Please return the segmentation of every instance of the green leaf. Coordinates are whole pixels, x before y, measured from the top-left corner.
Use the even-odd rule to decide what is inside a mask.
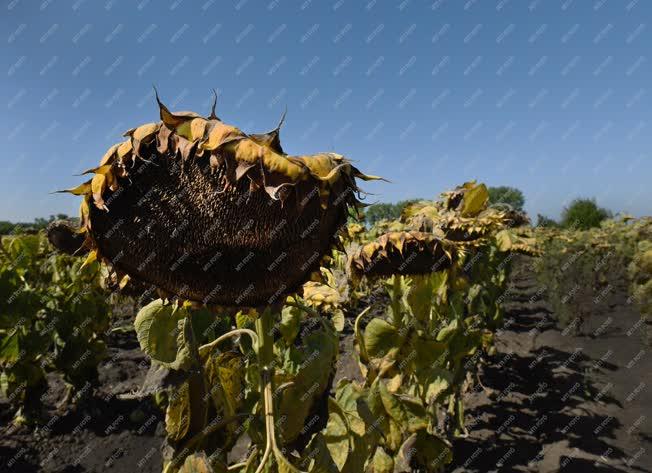
[[[141,348],[154,361],[172,369],[184,369],[188,367],[190,362],[188,349],[185,342],[184,327],[184,318],[187,313],[184,309],[177,308],[171,304],[164,304],[162,300],[158,299],[143,307],[136,316],[134,325]]]
[[[302,473],[295,466],[291,464],[287,458],[278,450],[274,449],[274,453],[277,463],[277,467],[278,473]]]
[[[371,468],[367,471],[370,473],[393,473],[394,469],[394,460],[386,453],[382,447],[378,447],[375,453],[371,462]]]
[[[328,401],[329,409],[329,416],[327,425],[324,434],[324,438],[331,457],[336,466],[338,471],[342,470],[347,460],[350,448],[349,433],[349,428],[345,413],[336,401],[329,397]]]
[[[452,373],[446,370],[438,368],[432,368],[427,381],[425,397],[429,403],[434,401],[451,386],[453,379]]]
[[[218,415],[224,418],[230,417],[236,414],[240,409],[244,400],[241,394],[244,388],[244,365],[243,361],[244,357],[240,353],[234,352],[226,352],[220,353],[216,356],[211,355],[210,350],[200,350],[200,355],[204,368],[204,374],[207,388],[212,399]],[[224,428],[227,430],[236,430],[237,424],[231,423]]]
[[[446,341],[455,334],[458,328],[458,320],[454,319],[445,327],[440,330],[437,335],[436,339],[438,342],[442,342]]]
[[[283,390],[279,405],[279,418],[285,418],[285,422],[279,424],[278,431],[283,444],[293,441],[300,433],[316,402],[320,402],[324,394],[328,389],[338,350],[338,341],[334,331],[321,323],[318,329],[304,336],[300,347],[293,346],[288,349],[289,357],[285,360],[283,369],[289,376],[285,381],[294,383]]]
[[[299,332],[302,315],[302,310],[294,306],[287,306],[283,308],[279,329],[284,339],[288,345],[292,344]]]
[[[190,455],[185,459],[184,463],[180,469],[178,473],[214,473],[214,471],[211,467],[204,451],[199,453],[195,453]]]
[[[473,217],[480,213],[487,205],[489,198],[488,190],[483,183],[472,188],[465,192],[462,206],[461,215],[464,217]]]
[[[433,282],[429,274],[428,276],[413,276],[413,283],[407,295],[407,302],[414,317],[418,320],[429,320],[431,311],[431,306],[433,290]]]
[[[1,338],[0,339],[0,362],[4,365],[11,365],[17,362],[20,357],[19,338],[17,330],[12,333]]]
[[[240,329],[245,328],[253,329],[255,324],[255,317],[251,313],[243,311],[238,311],[235,316],[236,322],[236,327]]]
[[[446,360],[446,355],[447,343],[424,338],[417,336],[411,338],[411,343],[416,353],[414,357],[414,364],[416,368],[416,372],[418,377],[429,374],[433,366],[443,366]]]
[[[324,437],[320,431],[314,435],[303,453],[304,457],[300,465],[303,470],[303,465],[309,462],[310,466],[308,469],[309,473],[337,473],[341,471],[335,464],[331,456]]]
[[[408,420],[407,416],[400,401],[391,393],[388,390],[384,383],[379,380],[378,383],[378,389],[380,394],[380,398],[384,408],[387,413],[393,419],[401,426],[407,426]]]
[[[419,399],[404,395],[400,395],[400,399],[408,418],[407,430],[411,433],[415,432],[421,429],[426,429],[429,424],[429,418],[425,408]]]
[[[190,425],[190,418],[191,414],[189,393],[190,389],[188,381],[186,381],[176,390],[171,394],[166,412],[165,426],[169,439],[173,442],[177,442],[183,439],[188,432]]]
[[[384,357],[392,348],[397,348],[401,346],[401,338],[397,329],[384,320],[377,318],[373,318],[365,328],[363,337],[366,351],[370,357]]]
[[[338,309],[334,310],[331,316],[331,320],[333,324],[336,331],[341,332],[344,330],[345,324],[345,317],[343,312],[341,309]]]
[[[338,383],[336,390],[335,397],[338,404],[345,413],[349,424],[350,430],[357,435],[364,436],[366,431],[365,425],[358,411],[358,400],[365,397],[364,389],[351,380],[343,379]]]
[[[410,469],[420,471],[442,471],[446,465],[452,461],[452,451],[448,442],[438,436],[430,434],[424,429],[418,431],[407,439],[400,448],[399,455],[399,462],[404,469],[406,466]]]

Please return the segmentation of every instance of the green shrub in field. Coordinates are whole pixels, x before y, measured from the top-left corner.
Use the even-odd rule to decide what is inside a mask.
[[[611,211],[598,206],[595,199],[578,198],[574,200],[563,210],[561,218],[561,226],[568,229],[585,230],[592,228],[596,228],[600,226],[601,222],[611,217]]]
[[[537,214],[537,218],[536,227],[545,228],[555,228],[559,226],[559,223],[555,221],[555,220],[551,218],[541,214]]]
[[[78,390],[97,380],[97,366],[105,353],[105,335],[109,325],[109,308],[105,293],[100,287],[100,267],[97,261],[84,265],[82,259],[56,254],[50,248],[43,234],[3,237],[0,247],[0,389],[14,406],[27,408],[28,413],[38,407],[40,396],[46,388],[45,373],[51,370],[60,371],[72,390]]]
[[[523,210],[525,199],[522,191],[516,188],[507,186],[488,187],[489,197],[489,204],[507,204],[516,210]]]

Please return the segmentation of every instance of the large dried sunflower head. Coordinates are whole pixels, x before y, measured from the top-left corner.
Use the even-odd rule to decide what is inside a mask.
[[[321,258],[335,241],[336,232],[346,223],[349,207],[361,206],[356,179],[376,179],[363,174],[341,155],[328,153],[305,156],[287,156],[279,142],[279,127],[268,133],[250,135],[218,119],[213,110],[207,118],[192,112],[172,113],[157,97],[162,122],[146,124],[126,131],[126,140],[111,147],[96,168],[87,171],[93,178],[70,192],[83,196],[80,225],[86,233],[86,245],[121,273],[156,286],[165,292],[183,299],[209,304],[248,306],[271,303],[299,287],[318,266]]]

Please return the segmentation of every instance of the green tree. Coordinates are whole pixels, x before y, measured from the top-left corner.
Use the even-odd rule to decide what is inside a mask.
[[[541,214],[537,214],[537,221],[536,226],[538,227],[542,227],[551,228],[559,226],[559,225],[555,220],[551,218]]]
[[[61,214],[52,215],[48,218],[36,217],[32,223],[24,222],[20,222],[0,221],[0,235],[18,234],[25,233],[32,233],[39,230],[45,229],[49,223],[55,220],[67,220],[78,221],[77,217],[69,217],[68,215],[59,213]]]
[[[525,199],[522,191],[516,188],[507,186],[488,187],[489,197],[489,204],[507,204],[516,210],[523,210]]]
[[[584,230],[599,226],[602,221],[613,216],[610,211],[597,205],[595,199],[583,198],[577,198],[571,202],[568,206],[563,209],[560,225],[565,228],[570,228]]]
[[[16,225],[8,221],[0,221],[0,235],[5,235],[10,234],[13,230],[15,226]]]
[[[403,209],[408,205],[417,202],[419,199],[412,199],[410,200],[405,200],[394,203],[383,203],[373,204],[366,208],[364,212],[364,219],[367,224],[372,225],[379,221],[384,219],[389,220],[395,220],[399,218]]]

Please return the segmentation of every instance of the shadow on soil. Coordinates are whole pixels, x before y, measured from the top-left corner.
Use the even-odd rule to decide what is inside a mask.
[[[591,337],[562,336],[544,302],[536,297],[535,281],[528,278],[516,284],[516,296],[506,308],[506,327],[498,336],[498,354],[490,359],[480,374],[485,390],[480,386],[468,396],[466,416],[469,435],[454,442],[455,459],[449,471],[462,472],[521,472],[525,471],[548,472],[620,472],[651,471],[626,462],[632,456],[618,446],[617,436],[622,436],[623,424],[613,413],[623,405],[608,392],[598,390],[593,381],[597,376],[609,378],[619,367],[605,360],[591,358],[581,346],[593,342]],[[546,346],[536,343],[537,336],[546,331],[546,340],[554,339],[560,342]],[[641,433],[638,438],[645,441],[645,436]]]

